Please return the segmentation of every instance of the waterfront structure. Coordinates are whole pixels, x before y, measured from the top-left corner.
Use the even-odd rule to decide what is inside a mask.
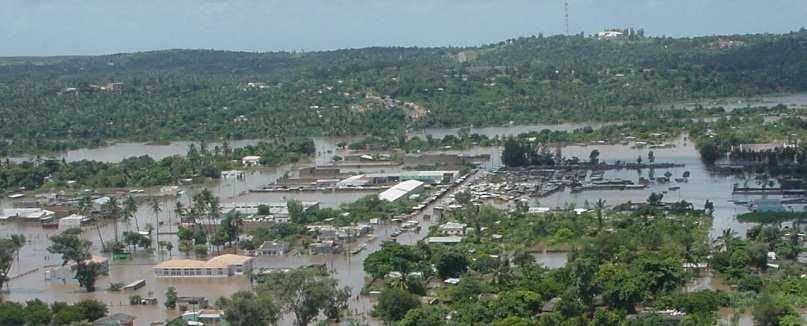
[[[152,267],[156,277],[227,277],[247,274],[252,270],[253,264],[253,258],[245,256],[230,254],[225,254],[206,261],[186,259],[178,259],[168,260]]]
[[[379,199],[384,200],[390,202],[395,202],[409,195],[415,194],[421,192],[423,189],[424,183],[420,181],[414,180],[409,180],[400,183],[383,192],[378,195]]]

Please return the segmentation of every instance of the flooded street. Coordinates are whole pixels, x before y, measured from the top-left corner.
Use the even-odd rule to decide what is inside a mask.
[[[12,223],[0,224],[0,236],[23,233],[30,242],[22,248],[19,262],[14,265],[4,298],[14,301],[23,301],[38,298],[47,302],[58,301],[74,302],[86,298],[95,298],[109,304],[111,312],[122,312],[140,316],[135,322],[138,326],[177,316],[178,312],[164,309],[162,305],[166,288],[175,287],[180,296],[206,296],[212,303],[218,298],[252,286],[246,277],[219,279],[156,279],[151,268],[157,262],[171,258],[151,256],[141,252],[130,260],[110,262],[110,275],[99,279],[95,293],[84,293],[73,279],[45,281],[44,268],[62,263],[57,256],[47,254],[48,239],[57,231],[43,229],[37,224]],[[659,177],[668,171],[677,177],[688,171],[692,174],[687,182],[649,185],[646,189],[617,191],[609,190],[572,193],[568,191],[560,192],[532,201],[530,206],[566,207],[569,203],[581,208],[603,199],[611,206],[630,201],[644,202],[652,192],[664,193],[664,201],[688,200],[700,209],[708,199],[716,204],[712,238],[721,233],[724,228],[732,228],[742,237],[751,224],[739,223],[735,215],[748,211],[746,207],[736,205],[730,200],[747,200],[760,197],[732,196],[732,184],[745,182],[736,177],[710,174],[700,160],[693,144],[681,136],[673,141],[676,147],[654,150],[657,163],[685,164],[681,168],[655,169],[654,174]],[[274,182],[282,176],[310,163],[249,171],[245,179],[224,179],[199,185],[181,186],[186,193],[178,198],[162,198],[159,216],[161,239],[175,242],[172,256],[180,256],[177,245],[174,207],[178,199],[187,207],[193,194],[207,187],[224,202],[278,202],[290,199],[321,202],[321,207],[335,207],[378,192],[318,192],[254,193],[248,191]],[[353,243],[352,248],[366,242],[368,248],[355,255],[256,257],[255,268],[267,267],[278,268],[325,264],[341,284],[353,288],[350,311],[367,316],[373,304],[373,297],[363,296],[355,299],[365,282],[362,261],[397,229],[397,225],[378,225],[374,233],[378,237],[370,242],[365,238]],[[129,156],[146,154],[156,157],[185,153],[190,142],[175,142],[168,145],[121,144],[90,150],[69,151],[63,155],[67,160],[88,159],[115,161]],[[600,151],[600,161],[635,161],[639,155],[646,161],[649,149],[638,149],[625,145],[576,145],[562,148],[564,157],[576,156],[585,160],[594,148]],[[333,154],[341,154],[335,147],[345,139],[315,139],[317,155],[313,163],[317,165],[329,164]],[[86,226],[81,236],[93,242],[96,255],[100,253],[100,237],[107,241],[114,238],[112,224]],[[480,166],[485,170],[501,167],[501,147],[475,147],[465,151],[442,151],[447,154],[491,154],[491,159]],[[432,215],[433,204],[421,211],[417,218],[421,221],[424,231],[404,233],[396,239],[399,243],[412,244],[423,238],[435,219],[423,219],[424,215]],[[537,253],[535,258],[549,268],[563,267],[567,261],[566,253]],[[147,286],[135,292],[110,292],[105,290],[111,282],[129,283],[144,278]],[[635,181],[650,174],[649,170],[610,170],[604,173],[606,178],[621,178]],[[149,204],[142,203],[137,213],[137,223],[142,229],[146,224],[159,225]],[[520,128],[490,128],[472,129],[471,133],[486,130],[489,137],[539,130],[528,126]],[[152,295],[160,300],[159,306],[129,306],[127,297],[134,293],[144,296]],[[401,170],[401,166],[361,169],[365,172]],[[453,133],[458,130],[423,131],[437,135]],[[120,231],[137,228],[133,219],[128,226],[121,224]],[[241,146],[258,141],[231,142],[231,146]],[[4,198],[0,203],[4,207],[11,207],[11,202]],[[568,125],[564,128],[579,128],[579,125]],[[680,190],[669,190],[676,185]]]

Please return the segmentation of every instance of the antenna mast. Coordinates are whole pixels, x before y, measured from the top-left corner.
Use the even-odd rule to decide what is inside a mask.
[[[569,24],[568,5],[568,1],[564,2],[564,14],[565,30],[565,34],[568,35],[569,35]]]

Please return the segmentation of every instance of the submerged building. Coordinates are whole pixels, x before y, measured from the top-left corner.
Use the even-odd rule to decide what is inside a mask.
[[[186,259],[178,259],[168,260],[152,267],[156,277],[225,277],[243,275],[249,274],[253,267],[253,257],[230,254],[225,254],[206,261]]]

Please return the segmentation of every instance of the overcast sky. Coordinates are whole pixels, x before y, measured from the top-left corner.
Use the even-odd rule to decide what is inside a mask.
[[[519,36],[559,34],[564,31],[563,0],[245,0],[0,0],[0,56],[100,54],[178,48],[262,51],[287,50],[320,50],[374,46],[418,46],[479,45]],[[569,23],[571,33],[595,33],[606,27],[643,26],[649,35],[680,36],[793,31],[807,25],[807,0],[569,0]]]

